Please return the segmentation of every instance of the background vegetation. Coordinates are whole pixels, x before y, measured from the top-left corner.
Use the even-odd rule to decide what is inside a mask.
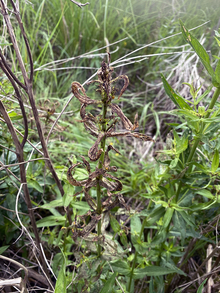
[[[219,55],[219,45],[215,38],[215,30],[219,32],[220,23],[218,1],[202,1],[176,0],[172,1],[126,0],[117,1],[113,0],[92,1],[81,9],[72,2],[67,0],[39,1],[20,1],[20,14],[31,50],[34,69],[33,90],[44,134],[46,139],[55,120],[67,104],[61,117],[50,135],[47,146],[57,174],[65,191],[64,199],[43,159],[28,163],[26,174],[29,191],[45,256],[51,268],[50,274],[51,282],[58,292],[64,292],[66,284],[68,292],[198,292],[202,292],[202,283],[207,277],[206,292],[218,292],[218,211],[219,173],[218,102],[211,120],[204,120],[201,129],[192,123],[198,113],[198,106],[205,107],[210,104],[215,88],[208,89],[212,80],[197,55],[183,37],[179,23],[180,17],[187,29],[195,28],[192,32],[212,57],[211,64],[215,68]],[[89,207],[83,196],[69,197],[79,190],[68,183],[66,176],[70,158],[75,164],[80,159],[80,155],[86,156],[94,141],[79,122],[80,102],[74,98],[68,103],[71,96],[71,82],[77,81],[83,84],[97,72],[103,59],[107,60],[106,50],[110,43],[111,61],[116,76],[126,74],[131,82],[118,103],[130,120],[134,122],[134,113],[139,113],[139,131],[154,138],[156,143],[140,141],[130,137],[109,140],[122,154],[111,154],[111,160],[118,169],[118,175],[123,183],[122,193],[126,203],[131,209],[129,214],[114,208],[104,230],[105,237],[111,240],[110,245],[104,247],[107,255],[101,259],[97,258],[94,248],[88,241],[73,241],[66,217],[67,206],[73,211],[72,222],[76,215],[84,215]],[[16,196],[20,187],[19,182],[8,171],[19,177],[20,173],[13,140],[1,115],[0,154],[1,158],[0,181],[0,234],[1,253],[29,268],[28,291],[33,292],[47,288],[48,283],[33,251],[33,245],[23,225],[34,239],[26,202],[22,195],[16,203]],[[2,71],[0,75],[1,89],[0,94],[11,120],[18,131],[24,133],[23,119],[13,88]],[[1,48],[13,72],[20,78],[22,74],[2,17],[1,24]],[[172,110],[177,107],[168,97],[170,89],[166,81],[183,97],[194,103],[192,107],[197,114],[178,113]],[[41,150],[33,115],[27,97],[23,95],[29,130],[29,140]],[[11,19],[26,69],[29,63],[27,51],[15,17],[11,13]],[[199,143],[194,168],[186,164],[192,146],[191,141],[197,140],[198,132],[205,130],[203,138]],[[24,160],[40,158],[34,148],[26,143],[24,149]],[[0,269],[1,278],[10,279],[18,267],[11,264],[6,272],[2,263]],[[95,98],[94,86],[86,87],[88,97]],[[86,173],[81,169],[76,172],[79,180],[85,178]],[[210,119],[201,110],[199,118]],[[179,201],[173,202],[173,196],[179,193]],[[124,82],[117,81],[118,93]],[[179,184],[183,184],[188,187],[180,191]],[[192,91],[201,88],[197,97]],[[193,88],[182,82],[193,83]],[[212,251],[210,263],[208,249]],[[96,197],[95,190],[90,195]],[[20,214],[17,218],[16,206]],[[162,83],[161,74],[165,76]]]

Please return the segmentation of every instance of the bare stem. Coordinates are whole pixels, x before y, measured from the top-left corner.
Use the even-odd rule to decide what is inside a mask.
[[[97,213],[100,214],[101,214],[102,210],[101,197],[101,187],[98,181],[97,184]],[[107,94],[106,97],[103,102],[103,111],[102,131],[105,132],[106,130],[106,124],[105,119],[106,121],[107,107]],[[101,142],[101,148],[103,151],[99,161],[99,166],[98,164],[99,169],[103,167],[105,152],[106,137],[104,136]],[[101,234],[101,219],[98,223],[98,230],[97,228],[98,236],[102,235]],[[99,257],[101,254],[101,247],[99,243],[97,251]],[[101,180],[102,179],[102,175],[101,174],[97,180]]]

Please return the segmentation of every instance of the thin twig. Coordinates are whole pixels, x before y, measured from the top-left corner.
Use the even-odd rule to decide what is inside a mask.
[[[34,158],[36,159],[31,159],[27,161],[25,161],[18,163],[11,164],[7,165],[3,165],[0,169],[0,170],[10,167],[19,165],[26,164],[33,161],[44,160],[48,160],[48,158]]]
[[[117,64],[119,61],[120,60],[121,60],[132,54],[133,54],[147,47],[152,46],[152,45],[168,39],[178,35],[180,35],[183,33],[181,32],[180,32],[164,38],[162,39],[160,39],[149,44],[147,44],[127,54],[121,57],[110,64],[111,65]],[[211,21],[208,21],[200,25],[189,30],[190,31],[194,30],[210,22]]]
[[[90,4],[91,3],[87,2],[85,4],[78,2],[74,0],[69,0],[81,8],[83,7],[81,6],[85,6]]]

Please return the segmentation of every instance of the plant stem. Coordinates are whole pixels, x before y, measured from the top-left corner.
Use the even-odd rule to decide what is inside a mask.
[[[220,94],[220,87],[218,87],[218,89],[217,87],[210,103],[210,106],[209,104],[208,110],[213,109],[214,106]],[[210,113],[207,113],[206,117],[207,119],[210,115]]]
[[[102,179],[102,175],[101,175],[96,179],[98,180],[97,185],[97,214],[101,214],[102,210],[101,197],[101,187],[98,181]],[[100,170],[102,167],[104,162],[105,152],[106,137],[104,136],[101,142],[101,148],[103,151],[100,158],[99,162],[98,167]],[[105,119],[106,121],[107,105],[107,97],[106,97],[103,102],[103,111],[102,131],[105,132],[106,130],[106,124]],[[97,226],[98,226],[97,231],[99,237],[101,234],[101,221],[100,219]],[[97,253],[99,258],[101,254],[101,247],[99,243],[98,244]]]

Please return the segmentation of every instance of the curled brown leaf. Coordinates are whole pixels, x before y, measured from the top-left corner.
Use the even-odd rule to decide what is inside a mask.
[[[132,130],[133,129],[133,125],[130,120],[126,117],[118,105],[114,104],[111,104],[111,108],[112,112],[117,114],[120,117],[123,124],[124,128],[128,130]]]
[[[94,100],[89,98],[86,94],[86,92],[83,86],[78,82],[74,81],[71,86],[72,92],[76,98],[80,101],[81,104],[87,104],[87,105],[92,104],[96,104],[103,103],[99,100]],[[81,90],[82,94],[80,94],[79,89]]]
[[[85,198],[87,202],[91,208],[91,210],[92,208],[95,212],[97,208],[97,205],[94,199],[89,195],[88,190],[89,189],[84,189]]]
[[[91,173],[91,170],[89,162],[86,160],[84,156],[79,156],[82,158],[83,162],[83,163],[85,166],[89,174]]]
[[[77,163],[73,165],[68,169],[67,174],[67,179],[71,185],[76,186],[84,186],[87,181],[87,180],[78,181],[74,179],[72,174],[72,170],[74,170],[74,168],[80,165],[81,165],[81,163]]]
[[[125,75],[121,75],[111,81],[111,83],[114,82],[119,79],[123,79],[124,80],[124,84],[122,88],[118,97],[118,99],[122,96],[129,84],[129,78]]]
[[[88,154],[89,157],[91,161],[97,161],[100,157],[103,151],[102,149],[98,149],[99,145],[99,144],[105,135],[104,133],[100,132],[98,135],[97,139],[94,145],[89,149]]]
[[[117,170],[118,169],[114,166],[111,166],[110,168],[110,159],[108,154],[110,150],[114,150],[116,153],[120,154],[120,152],[111,145],[110,144],[107,148],[107,149],[105,153],[104,159],[104,163],[103,165],[106,170],[116,172]]]

